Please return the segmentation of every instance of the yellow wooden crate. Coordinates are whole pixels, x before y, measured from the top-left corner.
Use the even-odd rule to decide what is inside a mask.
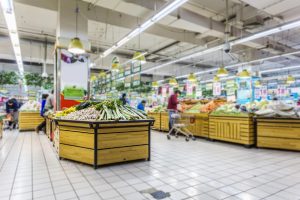
[[[161,128],[161,113],[158,113],[148,112],[147,115],[155,120],[154,125],[151,127],[154,129],[160,130]]]
[[[292,150],[296,150],[299,151],[300,149],[300,120],[290,119],[257,119],[257,147],[272,148]]]
[[[247,117],[239,117],[217,116],[210,116],[209,119],[209,138],[224,141],[241,144],[248,145],[253,145],[254,143],[254,125],[253,120],[251,116]]]
[[[20,112],[19,115],[19,129],[20,131],[31,130],[35,130],[35,129],[39,124],[43,122],[44,118],[40,116],[40,113],[38,112]]]
[[[194,113],[196,114],[190,113],[186,113],[182,114],[183,117],[190,118],[190,125],[187,127],[190,132],[193,133],[194,136],[204,137],[207,138],[208,136],[208,129],[209,125],[208,118],[208,114],[206,113]]]
[[[169,131],[169,116],[168,112],[161,112],[161,130],[164,131]]]

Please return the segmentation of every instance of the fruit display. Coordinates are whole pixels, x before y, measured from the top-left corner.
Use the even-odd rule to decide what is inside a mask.
[[[29,101],[22,105],[22,107],[20,109],[21,112],[39,112],[40,110],[41,104],[38,102],[33,100],[29,100]]]
[[[189,109],[184,112],[186,113],[199,113],[201,109],[204,105],[201,103],[197,103],[197,104],[193,106]]]
[[[81,107],[73,112],[70,112],[70,113],[66,115],[62,115],[59,117],[60,119],[75,120],[79,120],[86,121],[84,120],[95,121],[100,121],[105,120],[103,121],[112,120],[137,120],[148,119],[147,114],[142,111],[138,110],[127,105],[123,105],[121,101],[119,100],[105,100],[105,101],[94,103],[88,104],[90,105],[86,107],[81,109]]]
[[[225,101],[217,100],[213,100],[209,102],[202,107],[201,106],[200,112],[205,113],[209,113],[213,111],[222,105],[225,104]]]
[[[292,118],[296,118],[300,117],[300,114],[299,109],[291,105],[284,103],[280,101],[272,101],[265,107],[255,112],[256,115],[262,117],[277,117]]]

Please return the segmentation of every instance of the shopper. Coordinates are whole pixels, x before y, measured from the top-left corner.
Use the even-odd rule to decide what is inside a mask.
[[[15,129],[18,123],[18,114],[19,106],[18,101],[14,98],[10,99],[6,102],[6,110],[7,118],[10,118],[9,124],[9,128],[11,129]]]
[[[182,93],[178,90],[176,90],[175,93],[170,96],[168,100],[168,105],[167,107],[169,115],[169,130],[171,130],[173,126],[173,122],[174,123],[172,118],[172,114],[176,113],[177,111],[177,106],[179,103],[178,96]]]
[[[47,97],[50,95],[46,94],[43,94],[42,97],[40,112],[41,117],[43,117],[44,118],[43,122],[39,124],[36,128],[36,133],[40,133],[38,132],[44,130],[46,126],[46,122],[45,117],[44,119],[45,108]]]
[[[129,102],[128,101],[126,97],[127,96],[126,93],[123,93],[120,99],[122,101],[123,105],[125,105]]]
[[[54,90],[52,90],[48,97],[47,97],[44,109],[45,109],[45,112],[49,110],[53,110],[54,106],[54,98],[53,93],[54,95]]]
[[[138,104],[137,109],[140,110],[145,111],[145,108],[146,102],[147,101],[143,100]]]

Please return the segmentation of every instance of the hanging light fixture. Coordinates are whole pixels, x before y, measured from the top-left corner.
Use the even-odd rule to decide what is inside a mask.
[[[193,74],[195,73],[190,73],[187,80],[192,83],[195,82],[197,82],[197,77]]]
[[[216,74],[213,79],[213,82],[220,82],[220,79]]]
[[[145,54],[147,53],[143,53],[136,51],[133,56],[132,60],[135,61],[139,61],[141,64],[142,65],[146,63],[146,61]]]
[[[295,83],[295,77],[291,76],[293,75],[288,75],[286,82],[287,84],[291,84]]]
[[[218,70],[216,75],[219,77],[224,77],[228,76],[228,72],[224,67],[220,67]]]
[[[250,78],[251,76],[251,75],[248,70],[244,69],[242,72],[238,73],[238,77],[242,79]]]
[[[176,79],[173,77],[169,80],[169,85],[170,85],[174,86],[178,84]]]
[[[152,82],[152,87],[154,88],[158,88],[159,86],[158,82],[157,81],[153,81],[155,82]]]
[[[254,87],[258,88],[262,87],[261,82],[262,81],[257,80],[256,82],[255,80]]]
[[[79,37],[77,36],[78,32],[78,15],[79,13],[78,0],[76,2],[76,10],[75,8],[76,16],[76,37],[75,37],[72,39],[71,40],[68,47],[68,51],[74,54],[81,54],[85,53],[85,51],[82,43]]]
[[[119,59],[116,55],[114,58],[113,56],[112,62],[112,66],[111,71],[114,72],[119,72],[120,64]]]
[[[106,73],[103,71],[102,70],[99,74],[99,78],[103,78],[106,77]]]

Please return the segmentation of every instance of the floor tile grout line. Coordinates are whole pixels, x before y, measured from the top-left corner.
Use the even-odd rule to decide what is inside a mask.
[[[75,167],[80,173],[88,183],[90,186],[95,192],[96,194],[97,192],[97,195],[101,198],[102,198],[98,192],[95,188],[90,182],[87,178],[82,172],[78,166],[76,164]]]
[[[3,167],[5,164],[6,160],[7,160],[9,155],[13,148],[16,142],[19,137],[19,134],[15,134],[16,138],[15,136],[15,140],[13,140],[11,144],[10,143],[11,147],[4,160],[3,161],[2,165],[0,167],[0,173],[2,171]]]
[[[38,139],[43,155],[44,160],[47,170],[48,175],[49,177],[52,190],[53,196],[54,194],[54,198],[55,200],[57,199],[56,194],[55,194],[53,185],[49,170],[49,168],[45,154],[43,146],[40,139],[40,135],[38,133],[36,137],[38,138]],[[32,131],[31,134],[34,134]]]
[[[1,139],[3,141],[2,145],[0,146],[0,151],[3,148],[3,146],[5,146],[6,143],[11,140],[12,137],[10,137],[8,138],[6,137],[7,134],[5,134],[5,136],[4,139],[3,139],[4,131],[3,131],[3,134]],[[6,131],[5,133],[7,133]],[[4,140],[4,141],[3,140]]]
[[[24,144],[25,139],[25,135],[23,133],[23,139],[22,144],[20,148],[20,153],[19,151],[18,159],[15,172],[13,181],[9,196],[9,199],[11,199],[12,193],[14,186],[15,180],[19,166],[19,163],[21,155],[23,151],[22,151]],[[20,134],[19,132],[18,136]]]
[[[32,188],[32,198],[34,198],[34,191],[33,193],[34,189],[33,184],[34,186],[33,177],[34,174],[33,169],[33,144],[32,146],[33,142],[33,138],[31,133],[31,174]]]
[[[50,149],[53,151],[54,155],[56,158],[60,166],[63,171],[63,172],[66,177],[66,178],[71,186],[73,190],[76,195],[77,199],[79,199],[79,197],[75,189],[68,176],[63,166],[60,161],[55,155],[57,155],[57,153],[53,147],[50,145],[52,144],[48,139],[47,142],[50,146]],[[52,182],[51,180],[51,184],[52,186]]]

